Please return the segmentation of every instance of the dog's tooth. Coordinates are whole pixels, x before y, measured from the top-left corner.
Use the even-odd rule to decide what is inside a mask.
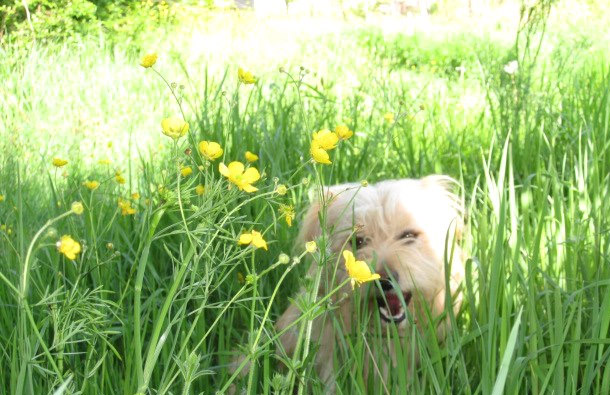
[[[404,309],[401,307],[398,313],[394,315],[393,314],[393,318],[397,319],[402,317],[404,314]]]

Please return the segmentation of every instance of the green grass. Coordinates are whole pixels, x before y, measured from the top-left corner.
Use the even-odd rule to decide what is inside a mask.
[[[312,368],[317,343],[306,335],[310,319],[333,306],[311,291],[320,278],[306,278],[307,267],[318,260],[332,265],[333,257],[302,255],[303,247],[292,245],[315,185],[446,173],[460,181],[467,209],[465,302],[444,344],[434,341],[430,333],[411,333],[417,347],[403,350],[391,330],[366,339],[362,335],[369,316],[364,309],[355,320],[355,331],[341,336],[334,356],[339,394],[364,393],[362,362],[372,351],[380,361],[385,345],[396,344],[400,365],[419,357],[421,361],[414,375],[395,374],[388,383],[368,382],[369,393],[417,393],[610,393],[609,343],[610,309],[610,205],[610,69],[607,56],[607,31],[597,31],[593,22],[574,37],[561,12],[553,16],[542,38],[540,25],[510,40],[497,40],[494,33],[476,35],[460,29],[453,35],[390,35],[369,27],[341,26],[337,33],[319,32],[296,20],[286,42],[272,32],[263,34],[246,15],[230,15],[206,20],[208,36],[222,25],[235,41],[223,52],[195,45],[201,38],[180,27],[137,43],[112,44],[97,36],[76,43],[0,47],[0,195],[0,280],[0,387],[6,393],[59,394],[211,393],[232,383],[228,366],[239,353],[258,361],[248,376],[233,382],[256,394],[297,385],[303,394],[324,391]],[[138,66],[140,53],[157,47],[161,58],[155,68],[175,86],[191,130],[176,146],[160,132],[160,119],[181,112],[168,86],[152,71]],[[297,324],[302,334],[299,356],[286,356],[276,350],[274,321],[294,299],[309,313]],[[263,176],[254,195],[227,188],[227,181],[218,173],[218,163],[242,160],[246,149],[261,157],[255,164]],[[357,134],[331,153],[333,166],[314,165],[308,161],[311,131],[346,123]],[[235,242],[243,230],[260,229],[269,244],[268,251],[241,247]],[[54,246],[64,233],[78,240],[84,248],[75,261],[66,260]],[[208,165],[195,148],[200,140],[218,141],[224,149],[223,157]],[[138,191],[135,216],[122,216],[116,201]],[[255,86],[237,85],[236,67],[251,69],[260,79]],[[294,204],[297,214],[293,228],[278,214],[279,204]],[[47,222],[69,211],[72,201],[83,201],[85,213],[66,215],[47,226]],[[503,70],[505,64],[519,58],[519,71],[511,76]],[[50,163],[55,155],[69,160],[68,166],[56,170]],[[102,183],[93,193],[81,185],[88,178]],[[277,263],[281,252],[302,258],[286,264]],[[192,165],[193,175],[178,177],[178,165]],[[117,169],[128,179],[124,186],[114,182]],[[274,192],[277,183],[289,186],[283,197]],[[397,114],[394,125],[383,120],[386,111]],[[201,197],[193,191],[200,182],[207,188]],[[300,287],[310,290],[304,297],[296,297]],[[97,163],[108,157],[110,166]]]

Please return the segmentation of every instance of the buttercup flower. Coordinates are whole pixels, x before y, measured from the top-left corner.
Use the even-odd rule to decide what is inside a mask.
[[[353,136],[353,131],[352,131],[345,125],[340,125],[335,128],[335,133],[340,139],[345,140],[346,140]]]
[[[58,157],[54,158],[53,157],[52,164],[56,167],[61,167],[65,166],[68,162],[68,161],[61,158],[56,158]]]
[[[313,142],[312,141],[312,145],[310,148],[310,153],[313,159],[317,162],[323,164],[331,164],[330,158],[328,152],[325,150],[319,147],[314,146]]]
[[[345,260],[345,265],[349,276],[351,280],[352,289],[357,284],[358,286],[366,282],[367,282],[379,279],[381,275],[372,273],[370,269],[367,264],[363,261],[357,261],[354,256],[352,252],[348,250],[343,250],[343,256]]]
[[[395,119],[394,113],[388,112],[384,114],[383,118],[389,123],[393,123]]]
[[[132,193],[131,196],[133,200],[137,200],[140,199],[140,194],[136,192],[134,193]]]
[[[102,159],[97,162],[100,164],[105,165],[107,166],[111,164],[111,161],[110,160],[106,158],[107,159]]]
[[[323,164],[331,164],[329,155],[327,151],[335,148],[339,140],[339,136],[335,133],[327,129],[324,129],[317,132],[314,132],[310,148],[310,153],[313,159],[317,162]]]
[[[223,155],[223,150],[220,145],[216,142],[205,141],[201,141],[198,145],[199,150],[202,155],[209,160],[212,161],[218,158]]]
[[[84,207],[82,203],[80,202],[73,202],[71,206],[71,210],[74,214],[81,215],[84,211]]]
[[[92,181],[87,180],[83,182],[83,185],[90,190],[92,190],[92,191],[98,188],[100,184],[99,182],[94,180]]]
[[[256,168],[252,167],[245,169],[244,164],[235,160],[227,166],[223,163],[219,163],[219,172],[226,177],[241,190],[251,193],[256,191],[259,189],[251,185],[260,179],[260,174]]]
[[[57,249],[60,253],[65,255],[69,260],[75,260],[77,255],[81,252],[81,246],[78,242],[73,239],[68,235],[64,235],[56,244]]]
[[[164,118],[161,123],[163,135],[164,134],[176,140],[183,136],[188,132],[189,128],[189,124],[180,118],[176,117]]]
[[[126,180],[122,175],[120,171],[117,171],[115,174],[115,179],[118,184],[122,184],[121,185],[126,183]]]
[[[121,214],[124,216],[131,215],[135,214],[136,210],[132,207],[130,202],[126,200],[119,198],[118,201],[118,206],[121,210]]]
[[[2,194],[0,194],[0,202],[4,201],[5,200],[5,196]]]
[[[268,249],[266,241],[263,238],[261,233],[253,230],[249,233],[244,233],[240,235],[238,242],[239,245],[251,245],[257,248],[262,248],[266,250]]]
[[[256,161],[260,158],[257,155],[249,151],[246,151],[245,155],[245,159],[249,162],[251,163]]]
[[[240,67],[239,69],[238,67],[238,78],[241,83],[246,84],[254,84],[256,81],[256,79],[252,73],[248,71],[248,72],[244,70]]]
[[[288,226],[292,226],[292,221],[295,217],[295,211],[293,206],[289,205],[280,204],[279,209],[279,213],[283,216],[284,216],[285,220],[288,225]]]
[[[195,189],[196,194],[200,196],[205,192],[205,188],[204,185],[200,184],[196,186]]]
[[[327,129],[323,129],[313,133],[312,145],[321,148],[325,150],[331,150],[335,148],[339,140],[339,136],[334,132]]]
[[[305,248],[308,253],[314,253],[317,249],[317,245],[315,241],[310,241],[305,244]]]
[[[182,177],[186,177],[192,174],[192,168],[189,166],[185,166],[187,167],[182,167],[180,171]]]
[[[278,195],[282,196],[286,194],[287,192],[287,187],[283,184],[279,184],[278,186],[277,184],[275,191]]]
[[[149,68],[153,66],[156,62],[158,57],[157,53],[151,53],[144,55],[141,60],[140,65],[145,68]]]

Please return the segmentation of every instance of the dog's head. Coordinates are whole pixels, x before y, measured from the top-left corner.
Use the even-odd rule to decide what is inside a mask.
[[[444,265],[445,256],[451,263],[451,289],[456,288],[461,280],[463,270],[460,250],[454,242],[461,232],[462,222],[462,209],[459,200],[450,190],[452,179],[444,176],[430,176],[422,179],[389,180],[364,187],[359,184],[344,184],[328,188],[322,201],[313,205],[305,215],[301,232],[301,240],[314,240],[324,232],[328,237],[327,247],[338,257],[343,249],[351,249],[359,260],[365,260],[382,277],[374,293],[379,313],[384,322],[404,323],[406,316],[404,305],[414,313],[425,303],[433,313],[440,313],[444,307],[446,283]],[[342,257],[336,271],[336,277],[340,282],[347,277]]]

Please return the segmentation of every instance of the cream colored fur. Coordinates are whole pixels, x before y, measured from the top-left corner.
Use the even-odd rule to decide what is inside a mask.
[[[303,219],[298,243],[303,246],[306,241],[319,239],[324,233],[327,237],[327,252],[331,257],[324,268],[319,295],[324,295],[347,277],[340,251],[351,248],[354,234],[365,239],[365,244],[354,252],[357,258],[376,265],[375,271],[387,278],[391,272],[402,292],[411,292],[413,296],[407,306],[414,319],[383,325],[396,325],[406,348],[413,321],[420,330],[429,323],[426,310],[436,317],[444,312],[446,285],[444,269],[445,246],[454,254],[447,259],[451,262],[450,285],[454,303],[453,308],[456,312],[462,302],[457,290],[463,276],[462,253],[455,240],[460,234],[462,226],[462,206],[459,199],[450,191],[455,181],[446,176],[431,176],[421,179],[390,180],[364,187],[359,184],[344,184],[327,188],[325,198],[312,204]],[[322,316],[313,321],[312,340],[319,345],[316,357],[316,368],[321,379],[328,385],[329,391],[333,391],[334,383],[333,358],[336,336],[330,318]],[[347,285],[331,299],[338,307],[331,313],[341,320],[346,331],[350,332],[355,301],[351,287]],[[290,326],[302,313],[295,304],[289,306],[275,324],[278,331]],[[289,356],[294,350],[299,327],[295,325],[280,338],[285,351]],[[410,371],[410,367],[385,364],[377,367],[383,376],[383,381],[395,369]],[[449,321],[445,319],[437,324],[437,341],[443,341]],[[364,303],[370,303],[369,312],[378,313],[375,299]],[[412,231],[416,236],[407,240],[399,238],[406,231]],[[313,277],[318,266],[312,263],[309,275]],[[324,225],[319,222],[320,214],[324,220]],[[363,286],[375,286],[372,282]]]

